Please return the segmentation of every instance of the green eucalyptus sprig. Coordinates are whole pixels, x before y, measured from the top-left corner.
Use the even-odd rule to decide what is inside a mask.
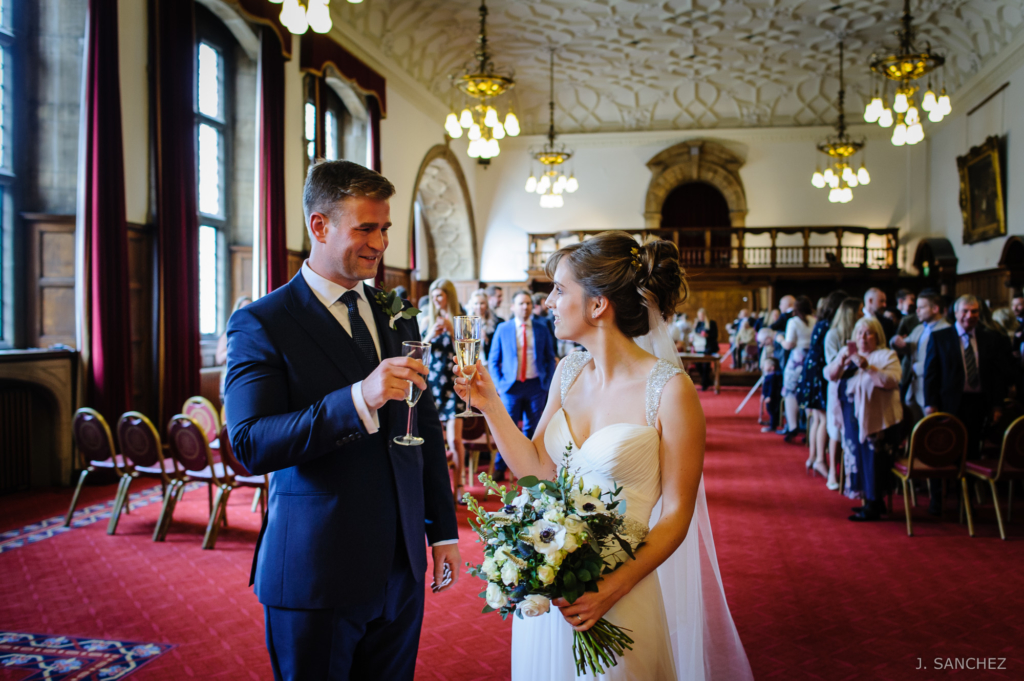
[[[395,322],[399,319],[414,319],[421,311],[410,303],[407,307],[405,302],[397,294],[394,290],[381,289],[383,290],[375,292],[374,299],[389,317],[389,325],[392,330],[396,329]]]

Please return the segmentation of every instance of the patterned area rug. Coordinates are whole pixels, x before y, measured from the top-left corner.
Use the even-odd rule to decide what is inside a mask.
[[[127,677],[151,661],[156,659],[171,649],[174,645],[129,641],[96,639],[28,633],[0,632],[0,668],[9,673],[16,670],[28,675],[19,677],[25,681],[43,679],[58,681],[100,680],[110,681]]]

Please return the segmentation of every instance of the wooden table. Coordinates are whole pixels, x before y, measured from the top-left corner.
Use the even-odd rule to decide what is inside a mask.
[[[681,352],[678,357],[684,366],[688,363],[710,363],[713,376],[713,385],[715,394],[720,394],[720,367],[721,359],[719,353],[709,355],[703,354]]]

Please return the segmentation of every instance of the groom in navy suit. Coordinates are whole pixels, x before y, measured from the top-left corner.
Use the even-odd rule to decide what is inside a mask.
[[[375,275],[389,241],[391,182],[375,172],[348,161],[319,162],[311,166],[304,189],[303,206],[312,246],[309,258],[292,281],[233,314],[228,325],[228,365],[225,399],[231,444],[238,459],[254,474],[270,474],[269,508],[258,539],[251,578],[265,612],[266,640],[276,680],[413,679],[424,605],[425,539],[432,546],[435,592],[448,587],[458,575],[457,527],[442,430],[432,399],[418,401],[413,428],[426,442],[420,447],[399,446],[392,439],[405,433],[408,406],[403,402],[409,380],[424,388],[427,370],[421,362],[402,356],[401,342],[420,339],[415,320],[391,321],[375,298],[379,291],[362,283]]]

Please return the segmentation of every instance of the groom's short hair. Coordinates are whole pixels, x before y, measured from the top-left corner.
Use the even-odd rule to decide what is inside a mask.
[[[395,193],[395,188],[390,181],[377,172],[353,162],[341,160],[335,161],[318,160],[309,167],[304,187],[303,200],[304,217],[308,229],[311,213],[318,212],[334,217],[339,202],[347,198],[355,198],[364,197],[384,201],[390,199]]]

